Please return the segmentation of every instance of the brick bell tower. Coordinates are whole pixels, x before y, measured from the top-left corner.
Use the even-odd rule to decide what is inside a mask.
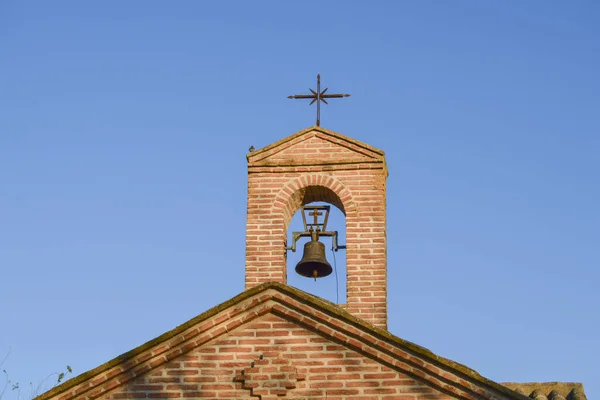
[[[347,311],[380,328],[387,329],[386,212],[386,179],[388,175],[384,152],[366,144],[319,126],[313,126],[247,155],[248,165],[248,202],[246,236],[246,265],[245,288],[249,289],[265,282],[287,283],[286,247],[288,227],[293,215],[304,205],[317,201],[327,202],[337,207],[344,213],[346,222],[346,263]]]

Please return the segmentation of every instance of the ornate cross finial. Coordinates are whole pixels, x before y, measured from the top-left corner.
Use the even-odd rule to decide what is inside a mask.
[[[349,97],[349,94],[326,94],[328,87],[321,91],[320,86],[320,75],[317,75],[317,89],[316,91],[309,89],[312,94],[298,95],[288,96],[289,99],[312,99],[310,106],[317,101],[317,121],[315,125],[320,126],[320,102],[328,104],[325,99],[330,98],[336,98]]]

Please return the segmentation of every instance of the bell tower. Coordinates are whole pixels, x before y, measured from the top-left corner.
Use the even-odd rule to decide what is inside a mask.
[[[383,151],[338,133],[317,126],[313,126],[247,155],[248,165],[248,198],[246,248],[246,269],[245,284],[246,290],[265,282],[287,283],[286,257],[287,231],[293,215],[304,205],[318,201],[329,203],[342,211],[346,219],[346,263],[347,311],[381,328],[387,329],[386,212],[386,180],[388,173]]]

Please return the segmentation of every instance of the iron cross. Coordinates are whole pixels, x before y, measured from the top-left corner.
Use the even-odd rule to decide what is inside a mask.
[[[289,99],[312,99],[310,106],[317,101],[317,120],[316,125],[320,127],[320,102],[328,104],[325,99],[332,98],[338,98],[349,97],[349,94],[326,94],[328,87],[321,91],[320,86],[320,73],[317,77],[317,89],[316,91],[309,89],[312,94],[296,95],[288,96]]]

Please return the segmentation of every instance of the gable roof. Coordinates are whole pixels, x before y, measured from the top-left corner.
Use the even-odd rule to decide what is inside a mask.
[[[439,356],[427,349],[393,335],[387,331],[375,327],[345,311],[337,305],[284,284],[270,282],[252,288],[146,343],[68,381],[35,398],[36,400],[88,398],[96,398],[136,377],[146,374],[153,369],[267,313],[272,313],[283,317],[318,333],[381,363],[421,381],[450,396],[466,399],[515,399],[524,400],[528,397],[505,386],[485,378],[470,368]]]
[[[274,143],[260,149],[251,152],[247,154],[248,163],[250,166],[259,165],[268,165],[277,155],[282,156],[292,147],[308,139],[317,137],[323,144],[336,145],[340,148],[345,149],[347,158],[360,159],[364,162],[372,162],[385,163],[385,153],[381,150],[362,142],[333,131],[317,126],[312,126],[282,139]],[[310,164],[314,165],[316,160],[312,159]],[[327,159],[322,161],[327,164]],[[339,163],[338,159],[335,163]]]

